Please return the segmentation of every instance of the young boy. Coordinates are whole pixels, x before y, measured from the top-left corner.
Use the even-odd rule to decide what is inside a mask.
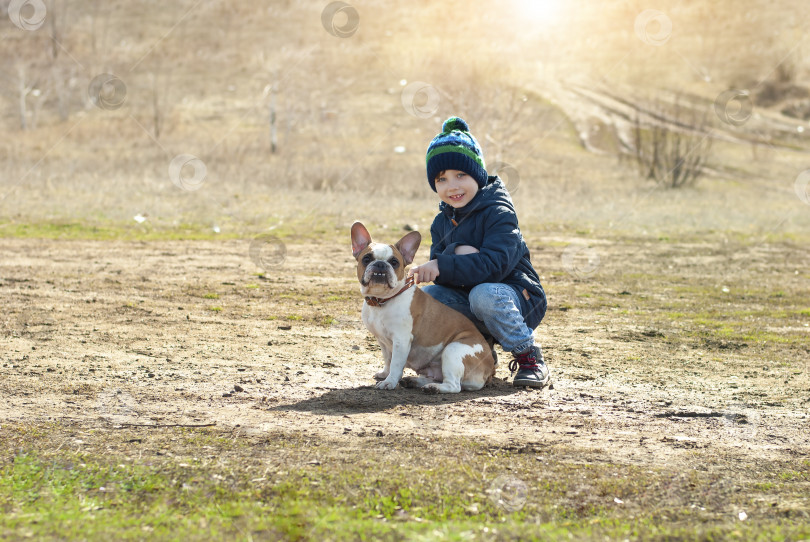
[[[519,230],[517,217],[511,198],[502,181],[496,176],[488,176],[480,147],[465,121],[457,117],[452,117],[443,123],[442,132],[431,141],[426,156],[427,176],[430,187],[441,199],[440,210],[431,227],[430,261],[410,269],[416,283],[435,282],[422,290],[444,304],[461,312],[473,321],[492,345],[496,341],[514,356],[508,367],[513,373],[517,370],[513,386],[543,388],[551,378],[540,347],[534,343],[533,332],[544,316],[547,306],[546,296],[530,260],[530,254]]]

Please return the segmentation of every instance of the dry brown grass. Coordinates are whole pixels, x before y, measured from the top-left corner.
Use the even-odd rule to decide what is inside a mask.
[[[660,8],[672,21],[672,36],[663,46],[647,45],[633,32],[635,19],[647,6],[643,2],[567,3],[558,20],[532,19],[516,0],[495,8],[484,2],[357,4],[361,26],[350,38],[334,38],[321,25],[322,2],[161,4],[157,2],[49,3],[47,24],[33,32],[19,30],[6,18],[0,23],[1,123],[8,136],[1,144],[0,220],[18,222],[67,221],[131,223],[137,213],[146,214],[148,223],[162,228],[185,224],[251,234],[282,223],[305,224],[308,216],[323,216],[338,226],[354,218],[392,222],[428,221],[437,202],[424,183],[424,150],[444,118],[455,113],[468,119],[490,162],[510,164],[520,180],[514,194],[524,227],[541,228],[554,224],[570,229],[611,229],[655,232],[712,229],[767,231],[778,227],[774,219],[789,216],[790,231],[806,229],[810,214],[793,193],[793,180],[806,167],[805,154],[776,147],[718,143],[710,164],[720,173],[679,194],[662,192],[640,179],[634,168],[611,157],[584,152],[570,123],[556,106],[541,98],[549,82],[563,80],[617,88],[634,88],[651,96],[659,89],[688,92],[711,101],[724,90],[742,82],[751,86],[789,73],[792,85],[808,82],[807,47],[797,26],[799,1],[783,0],[781,10],[762,2],[742,10],[723,2],[709,6],[672,2]],[[91,105],[86,92],[93,76],[114,73],[126,84],[127,98],[121,109],[103,110]],[[182,152],[199,157],[209,171],[201,190],[181,191],[168,178],[168,162]],[[440,99],[437,110],[423,119],[408,113],[402,105],[403,82],[425,81]],[[40,92],[26,97],[29,131],[20,130],[19,81],[24,71],[26,83]],[[271,153],[270,108],[275,107],[277,152]]]

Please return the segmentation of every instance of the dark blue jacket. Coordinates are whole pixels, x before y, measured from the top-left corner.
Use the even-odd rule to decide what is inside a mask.
[[[468,290],[481,283],[503,283],[511,286],[518,292],[521,302],[521,312],[528,327],[535,329],[544,316],[547,306],[547,300],[538,275],[531,263],[529,250],[519,230],[517,216],[510,196],[503,182],[496,176],[489,176],[487,183],[465,207],[457,209],[442,202],[439,207],[440,212],[435,218],[431,227],[432,245],[430,251],[430,259],[437,259],[439,274],[434,283],[441,285]],[[479,249],[479,254],[455,255],[457,245],[469,245]]]

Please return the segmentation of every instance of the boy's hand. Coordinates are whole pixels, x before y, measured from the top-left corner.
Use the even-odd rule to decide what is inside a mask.
[[[480,251],[476,248],[470,245],[460,245],[455,248],[455,255],[463,255],[479,253]]]
[[[414,276],[416,285],[422,282],[433,282],[434,280],[439,274],[438,262],[436,260],[432,260],[424,264],[414,267],[409,270],[409,276]]]

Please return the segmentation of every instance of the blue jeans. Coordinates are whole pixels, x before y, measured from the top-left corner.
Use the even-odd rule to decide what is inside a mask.
[[[474,287],[468,292],[462,290],[434,284],[423,287],[422,290],[445,305],[462,313],[474,323],[486,338],[493,337],[507,352],[518,353],[528,350],[534,343],[533,332],[525,323],[520,308],[518,293],[510,286],[500,283],[483,283]]]

